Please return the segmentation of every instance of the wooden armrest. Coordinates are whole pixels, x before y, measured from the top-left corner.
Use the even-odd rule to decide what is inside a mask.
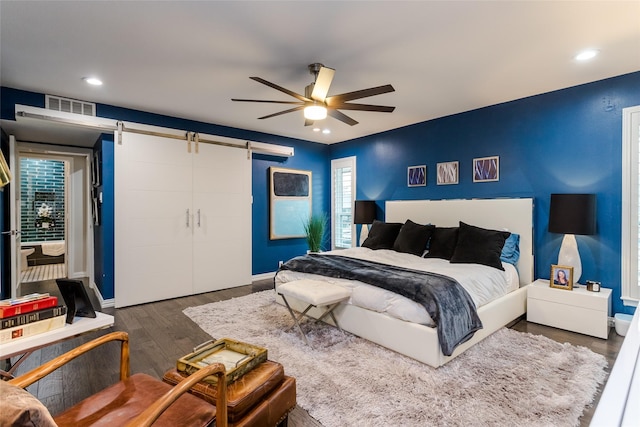
[[[195,373],[190,375],[180,382],[148,408],[134,419],[126,425],[129,427],[148,427],[174,402],[183,394],[196,384],[208,376],[213,375],[217,377],[216,418],[216,427],[227,427],[227,390],[224,365],[220,363],[215,363],[199,370]]]
[[[79,346],[24,374],[16,378],[10,380],[9,383],[19,387],[24,388],[36,382],[65,364],[83,354],[103,344],[113,341],[121,341],[120,368],[120,379],[121,381],[129,377],[129,340],[127,332],[112,332]]]

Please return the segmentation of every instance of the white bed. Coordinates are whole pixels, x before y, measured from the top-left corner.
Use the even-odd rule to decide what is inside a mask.
[[[342,279],[327,278],[326,280],[354,289],[351,299],[334,310],[338,321],[343,329],[434,367],[441,366],[481,340],[526,312],[526,285],[533,281],[533,199],[492,199],[488,200],[406,201],[391,201],[386,203],[386,222],[404,222],[408,219],[421,224],[431,223],[441,227],[457,227],[460,221],[479,227],[497,230],[506,230],[520,235],[520,256],[516,271],[505,265],[506,289],[495,291],[502,296],[476,294],[472,288],[475,269],[499,270],[489,267],[464,264],[450,267],[448,261],[432,259],[437,271],[455,278],[465,287],[478,307],[477,312],[484,326],[470,340],[458,346],[451,356],[445,356],[441,351],[436,330],[427,314],[427,320],[421,318],[420,310],[426,313],[422,307],[414,308],[399,304],[404,297],[390,298],[387,291],[375,288],[380,297],[379,305],[369,297],[361,298],[361,295],[369,295],[371,290],[361,294],[354,290],[369,287],[359,282],[340,283]],[[363,251],[353,250],[342,251],[346,255],[387,263],[386,258],[410,268],[422,268],[422,264],[414,264],[411,258],[421,263],[420,258],[387,250],[370,251],[366,247]],[[318,279],[320,277],[289,271],[281,271],[276,277],[276,289],[279,284],[304,278]],[[291,306],[297,310],[304,310],[305,304],[294,300]],[[316,317],[320,315],[320,309],[309,314]]]

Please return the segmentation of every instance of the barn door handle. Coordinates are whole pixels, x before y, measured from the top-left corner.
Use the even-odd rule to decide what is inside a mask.
[[[189,228],[190,226],[190,211],[188,208],[186,211],[186,227]]]
[[[198,209],[197,214],[197,225],[199,229],[201,226],[201,211],[202,210]]]

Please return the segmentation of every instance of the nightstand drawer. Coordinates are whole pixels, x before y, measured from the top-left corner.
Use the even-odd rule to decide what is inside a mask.
[[[560,303],[529,298],[527,304],[527,321],[541,324],[606,339],[609,333],[608,319],[607,312],[592,310]]]
[[[611,290],[605,289],[598,293],[586,291],[586,288],[581,286],[572,290],[568,290],[553,288],[549,286],[548,282],[544,282],[543,286],[531,286],[528,290],[528,298],[554,302],[582,308],[603,311],[608,311],[608,296]],[[539,282],[533,282],[537,285]]]

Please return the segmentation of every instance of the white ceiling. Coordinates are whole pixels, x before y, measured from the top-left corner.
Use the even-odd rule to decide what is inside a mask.
[[[98,1],[4,1],[0,1],[0,81],[3,86],[113,105],[195,120],[325,143],[340,142],[452,114],[640,70],[640,1],[375,1],[261,1],[257,2],[237,1]],[[306,66],[315,61],[337,70],[329,95],[392,83],[396,92],[363,99],[356,102],[397,106],[393,113],[344,111],[360,123],[352,127],[329,117],[322,125],[333,132],[325,136],[303,126],[302,111],[260,121],[256,118],[289,108],[285,105],[231,102],[231,98],[295,100],[248,78],[256,75],[300,94],[313,79]],[[599,48],[600,56],[583,64],[572,58],[584,48]],[[102,87],[89,87],[81,78],[95,75],[105,81]]]

